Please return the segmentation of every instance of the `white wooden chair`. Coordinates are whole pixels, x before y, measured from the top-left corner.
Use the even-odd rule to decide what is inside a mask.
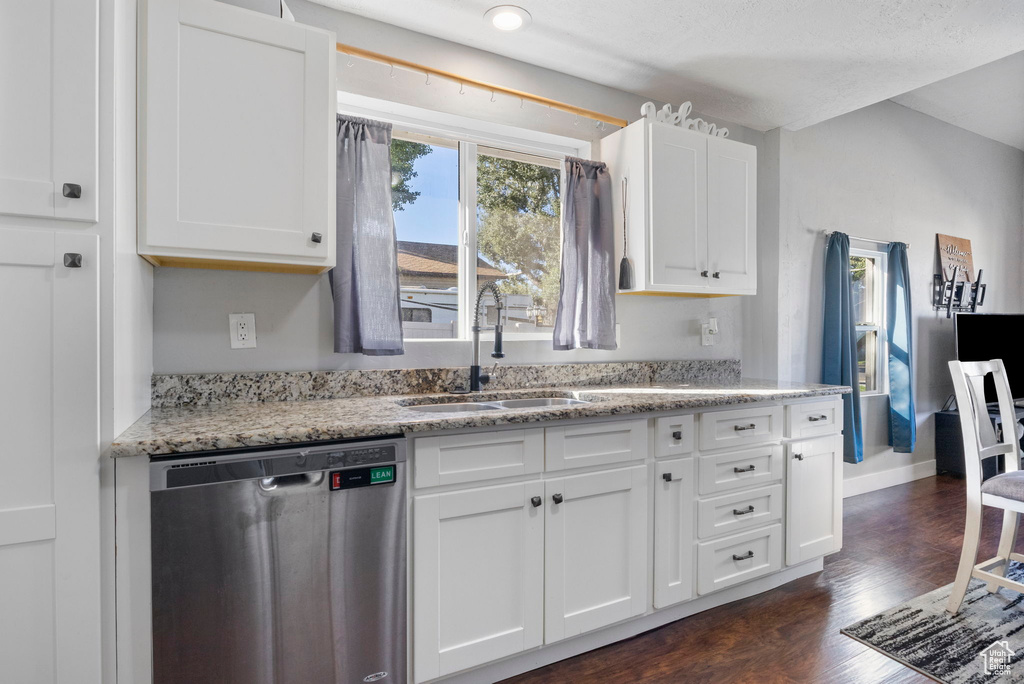
[[[958,570],[946,610],[955,615],[959,610],[972,577],[987,581],[989,592],[996,592],[1002,586],[1024,594],[1024,584],[1006,578],[1005,573],[1010,560],[1024,562],[1024,555],[1013,552],[1017,534],[1020,513],[1024,513],[1024,471],[1020,470],[1018,439],[1016,427],[1017,421],[1003,362],[999,359],[985,362],[949,361],[961,423],[965,459],[967,500],[965,533]],[[981,529],[983,505],[998,508],[1004,511],[1002,528],[997,557],[975,564]],[[996,390],[1003,429],[1001,438],[996,435],[985,400],[984,378],[992,375]],[[982,482],[982,460],[1005,454],[1005,472]]]

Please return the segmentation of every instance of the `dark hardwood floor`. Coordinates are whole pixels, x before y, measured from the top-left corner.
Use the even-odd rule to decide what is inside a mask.
[[[506,680],[504,684],[529,684],[557,682],[647,683],[676,682],[697,683],[758,682],[887,683],[932,681],[838,632],[842,627],[953,581],[960,553],[965,512],[964,481],[940,475],[844,500],[844,550],[825,559],[825,570],[763,594],[706,611],[619,643]],[[986,508],[980,559],[995,556],[1001,518],[1000,511]]]

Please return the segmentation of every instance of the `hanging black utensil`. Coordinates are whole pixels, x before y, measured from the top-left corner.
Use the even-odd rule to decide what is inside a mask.
[[[619,269],[618,290],[628,290],[633,288],[633,271],[632,266],[627,256],[627,225],[626,221],[627,213],[627,179],[623,177],[622,184],[622,201],[623,223],[623,254],[620,264]]]

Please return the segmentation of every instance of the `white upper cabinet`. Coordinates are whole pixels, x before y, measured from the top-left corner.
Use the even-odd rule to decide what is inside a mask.
[[[97,94],[98,90],[97,47],[97,0],[33,0],[25,2],[5,1],[0,9],[0,182],[0,214],[56,218],[95,222],[97,218]]]
[[[625,252],[634,266],[634,288],[619,293],[664,293],[686,295],[732,295],[756,293],[756,148],[746,144],[711,136],[672,125],[643,119],[601,140],[601,159],[607,163],[613,180],[612,204],[616,231],[616,261],[623,256],[623,230],[626,238]],[[625,182],[625,213],[622,208]]]
[[[316,273],[332,268],[335,262],[335,39],[332,33],[209,0],[146,0],[141,17],[139,163],[140,203],[138,252],[157,265]]]

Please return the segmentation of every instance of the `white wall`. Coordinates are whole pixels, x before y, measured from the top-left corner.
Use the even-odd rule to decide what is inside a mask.
[[[408,342],[403,357],[369,357],[333,354],[331,300],[326,277],[160,268],[155,272],[153,368],[157,373],[262,370],[294,370],[469,365],[470,342]],[[297,21],[336,31],[338,41],[563,101],[634,121],[645,98],[502,57],[299,0],[288,1]],[[507,363],[710,358],[739,358],[743,331],[742,298],[694,299],[690,298],[618,296],[617,305],[621,347],[615,352],[590,351],[554,352],[549,343],[506,341]],[[460,113],[475,113],[492,121],[529,126],[537,130],[585,138],[610,133],[594,129],[593,122],[576,125],[571,115],[519,106],[519,101],[489,103],[490,93],[458,94],[458,86],[436,82],[428,88],[422,76],[400,72],[391,80],[387,67],[355,60],[352,68],[339,56],[339,84],[357,93]],[[229,349],[227,315],[232,312],[255,312],[258,348],[233,351]],[[715,347],[700,347],[699,324],[710,316],[718,316],[721,335]],[[716,120],[730,128],[732,138],[760,146],[763,134]],[[265,9],[257,0],[233,0],[232,4]]]
[[[934,460],[934,414],[953,391],[945,362],[953,357],[952,321],[932,309],[930,284],[936,269],[936,232],[970,238],[976,267],[982,268],[989,287],[984,312],[1020,312],[1024,288],[1021,266],[1024,255],[1024,153],[890,102],[884,102],[796,132],[774,131],[765,135],[768,147],[779,151],[778,246],[769,246],[771,231],[763,230],[760,242],[763,273],[774,267],[766,261],[774,250],[778,255],[777,330],[761,332],[766,338],[777,337],[777,351],[767,343],[758,357],[756,340],[745,342],[744,366],[777,367],[779,379],[814,382],[820,381],[822,288],[824,245],[823,230],[838,230],[853,235],[912,243],[909,258],[912,279],[918,436],[914,454],[894,454],[887,445],[887,400],[883,397],[863,397],[865,456],[864,463],[844,466],[847,479]],[[766,222],[773,202],[762,201]],[[768,284],[757,299],[771,300]]]

